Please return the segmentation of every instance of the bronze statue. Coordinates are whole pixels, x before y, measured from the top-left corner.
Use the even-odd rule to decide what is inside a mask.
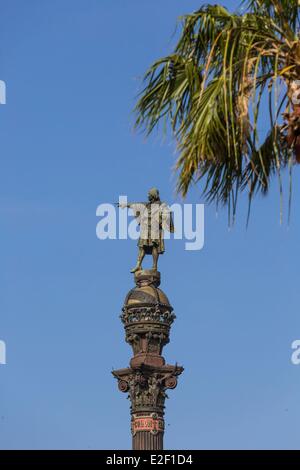
[[[123,208],[127,207],[132,209],[140,227],[140,237],[138,243],[139,250],[138,254],[137,265],[130,271],[133,273],[142,269],[142,263],[146,254],[152,254],[153,260],[153,270],[157,271],[158,259],[160,254],[163,254],[165,250],[164,245],[164,229],[172,233],[174,232],[174,227],[172,215],[167,204],[160,200],[158,188],[151,188],[148,193],[148,202],[123,204],[118,204],[119,207]]]

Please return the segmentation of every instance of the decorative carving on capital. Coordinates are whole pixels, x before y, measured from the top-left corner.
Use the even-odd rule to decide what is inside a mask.
[[[128,397],[131,402],[132,412],[136,412],[144,410],[145,408],[158,410],[163,413],[165,399],[168,398],[166,391],[168,389],[174,389],[177,384],[177,376],[182,372],[182,368],[178,368],[177,366],[172,366],[173,370],[165,372],[164,368],[170,366],[166,366],[158,370],[153,369],[143,372],[139,370],[128,369],[126,375],[124,371],[121,377],[116,370],[113,372],[116,378],[118,378],[118,389],[124,393],[128,393]]]
[[[177,385],[178,381],[176,376],[174,375],[170,375],[169,377],[165,379],[165,387],[168,389],[175,389]]]
[[[124,393],[128,391],[129,391],[129,385],[127,381],[120,379],[118,382],[118,387],[120,391]]]

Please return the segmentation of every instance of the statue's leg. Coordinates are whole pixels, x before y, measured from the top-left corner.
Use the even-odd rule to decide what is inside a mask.
[[[137,264],[139,269],[142,269],[142,263],[145,256],[145,250],[144,248],[140,248],[139,253],[138,259],[138,263]]]
[[[142,262],[145,256],[145,251],[143,247],[140,247],[139,250],[137,264],[131,271],[133,273],[142,269]]]
[[[153,246],[152,252],[153,262],[153,267],[152,269],[157,271],[158,261],[159,255],[158,251],[158,247],[157,246]]]

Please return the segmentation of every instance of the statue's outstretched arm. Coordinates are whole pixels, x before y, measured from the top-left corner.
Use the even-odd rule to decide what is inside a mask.
[[[120,208],[129,208],[139,205],[139,206],[141,205],[145,205],[145,203],[135,202],[131,203],[115,203],[116,206]]]

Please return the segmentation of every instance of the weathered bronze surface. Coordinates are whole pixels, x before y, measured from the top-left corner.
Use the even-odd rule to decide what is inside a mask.
[[[152,270],[139,270],[135,272],[136,287],[130,290],[125,299],[121,317],[125,330],[126,340],[133,349],[133,356],[130,362],[130,367],[112,371],[113,375],[118,381],[118,387],[120,391],[127,394],[131,404],[131,426],[134,450],[158,450],[163,449],[164,419],[165,399],[168,398],[166,390],[175,388],[177,384],[177,378],[183,372],[183,367],[177,365],[167,365],[162,354],[163,347],[169,342],[170,328],[176,317],[165,293],[159,288],[160,282],[160,273],[156,269]]]
[[[142,270],[142,263],[146,254],[152,255],[153,261],[153,270],[157,271],[159,255],[164,253],[165,249],[164,240],[164,229],[172,233],[174,232],[174,227],[172,215],[169,208],[166,203],[161,202],[158,189],[153,188],[148,191],[148,202],[144,202],[140,203],[136,202],[127,204],[120,204],[119,207],[123,208],[127,207],[132,209],[136,218],[140,226],[140,237],[138,242],[139,252],[136,266],[130,271],[133,273]]]

